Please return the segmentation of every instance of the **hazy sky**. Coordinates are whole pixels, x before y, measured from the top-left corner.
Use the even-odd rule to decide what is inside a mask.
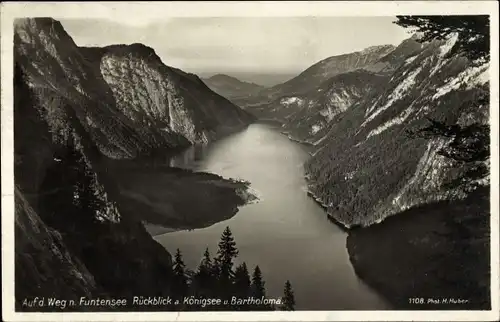
[[[158,19],[146,25],[137,25],[108,20],[61,19],[61,23],[79,46],[99,46],[122,43],[127,44],[139,42],[154,48],[164,63],[190,72],[205,73],[233,72],[282,73],[299,72],[322,59],[331,56],[360,50],[373,45],[392,44],[396,45],[409,36],[406,30],[392,23],[396,17],[289,17],[263,18],[244,17],[240,18],[226,17],[216,18],[196,17],[194,18],[167,18],[163,21]],[[123,21],[127,21],[127,17],[123,17]]]

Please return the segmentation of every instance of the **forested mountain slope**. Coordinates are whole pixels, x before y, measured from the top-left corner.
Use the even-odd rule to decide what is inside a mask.
[[[446,40],[428,43],[417,55],[408,58],[403,66],[394,73],[387,84],[373,96],[352,106],[348,111],[336,116],[332,121],[328,135],[317,152],[305,165],[310,184],[310,190],[327,208],[330,215],[345,226],[368,225],[378,222],[386,217],[419,204],[464,196],[463,190],[471,189],[476,184],[486,184],[487,182],[474,182],[451,190],[447,184],[460,176],[463,169],[451,160],[439,154],[440,149],[445,148],[452,142],[452,138],[435,137],[429,140],[410,134],[408,130],[421,128],[428,124],[427,118],[465,126],[473,123],[488,124],[488,63],[473,65],[465,56],[447,55],[457,38],[453,36]]]

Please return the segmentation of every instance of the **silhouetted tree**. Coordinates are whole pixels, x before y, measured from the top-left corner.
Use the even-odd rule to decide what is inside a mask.
[[[421,41],[430,41],[435,39],[440,40],[444,39],[453,33],[457,33],[458,38],[449,54],[453,55],[458,53],[463,54],[471,60],[474,61],[478,59],[489,60],[490,54],[490,42],[489,37],[490,21],[488,15],[473,15],[451,16],[439,16],[397,16],[396,24],[406,28],[410,28],[422,34]]]
[[[217,277],[217,286],[220,292],[221,298],[229,298],[232,292],[232,280],[234,276],[233,267],[233,260],[237,257],[238,253],[234,239],[231,231],[229,227],[227,227],[222,234],[221,239],[218,245],[218,249],[214,264]]]
[[[187,282],[188,280],[186,275],[185,266],[182,257],[181,250],[177,249],[173,265],[173,274],[174,272],[172,289],[175,297],[181,299],[187,294],[188,286]]]
[[[242,264],[238,266],[235,270],[234,284],[235,284],[237,290],[244,296],[249,294],[251,283],[249,272],[247,266],[245,262],[242,263]]]
[[[428,118],[429,125],[416,130],[408,130],[409,136],[430,139],[440,137],[450,140],[446,145],[437,151],[438,154],[454,161],[463,170],[462,174],[446,183],[449,188],[464,187],[464,183],[469,183],[471,189],[475,189],[476,185],[473,183],[489,176],[489,168],[485,162],[490,158],[490,128],[488,124],[473,123],[468,125],[449,124]],[[483,91],[475,102],[478,105],[489,105],[489,96],[487,92]]]
[[[284,294],[282,306],[282,310],[291,311],[295,310],[295,299],[291,284],[289,280],[287,280],[285,284],[284,290]]]
[[[242,264],[236,267],[234,277],[234,284],[235,296],[241,299],[247,298],[250,294],[251,279],[249,273],[247,266],[244,261]],[[244,306],[236,308],[240,310],[244,310],[248,308],[245,304]]]
[[[206,248],[202,259],[196,272],[194,276],[194,288],[196,289],[196,293],[202,296],[209,296],[214,286],[214,281],[215,277],[214,276],[213,265],[208,248]]]
[[[262,276],[262,272],[257,264],[254,269],[252,276],[251,291],[251,295],[256,299],[260,299],[266,296],[265,285],[265,283]],[[259,310],[264,310],[269,309],[269,308],[262,304],[263,305],[256,305],[252,308],[254,309]]]

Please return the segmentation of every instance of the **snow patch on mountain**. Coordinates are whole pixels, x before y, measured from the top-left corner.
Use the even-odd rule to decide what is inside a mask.
[[[413,112],[414,110],[413,105],[412,105],[406,109],[393,119],[385,123],[373,130],[367,135],[367,139],[371,137],[372,136],[377,135],[381,133],[391,127],[395,125],[403,124],[407,119]]]
[[[405,60],[405,65],[407,65],[413,62],[418,56],[416,55],[417,56],[410,57]]]
[[[302,105],[304,102],[304,100],[298,97],[287,97],[289,98],[284,98],[280,100],[280,104],[284,106],[288,106],[292,104],[297,104]]]
[[[432,97],[433,101],[437,99],[453,90],[458,90],[461,86],[466,85],[469,89],[474,87],[478,85],[482,85],[489,81],[489,74],[488,72],[489,64],[484,64],[480,66],[472,66],[463,71],[455,77],[448,79],[446,83],[442,86],[437,88],[435,93]]]
[[[431,70],[429,76],[431,77],[432,76],[442,68],[449,60],[446,56],[455,45],[457,40],[458,40],[458,35],[457,33],[453,33],[448,36],[446,40],[439,48],[439,52],[437,56],[437,62]]]
[[[456,42],[458,39],[458,33],[454,33],[450,34],[446,40],[446,41],[440,48],[439,56],[442,57],[443,57],[450,52],[451,49],[455,46]]]
[[[355,99],[352,95],[347,92],[345,88],[340,91],[340,92],[341,93],[335,92],[330,96],[329,101],[330,105],[335,105],[340,112],[346,111],[348,107],[352,105],[352,104]]]
[[[366,117],[375,109],[377,105],[380,101],[382,97],[383,96],[379,96],[371,106],[367,109],[365,113],[365,117]],[[391,78],[391,82],[393,79],[394,78]]]
[[[451,194],[456,194],[460,192],[456,191],[446,191],[441,188],[446,175],[446,170],[451,166],[451,161],[438,154],[438,151],[446,145],[448,141],[444,139],[436,139],[429,142],[425,151],[418,164],[415,172],[411,178],[399,192],[393,197],[389,207],[381,211],[377,217],[382,218],[387,216],[407,209],[415,205],[442,200],[449,198]],[[420,196],[417,198],[411,196],[418,190]]]
[[[382,106],[373,112],[363,123],[360,127],[363,127],[371,121],[377,116],[381,113],[388,109],[393,103],[403,98],[406,92],[412,88],[415,83],[417,75],[421,72],[422,68],[419,67],[414,70],[410,72],[408,76],[397,85],[397,86],[389,96],[387,102]]]
[[[314,135],[315,134],[319,132],[322,128],[320,124],[316,124],[312,125],[310,133]]]

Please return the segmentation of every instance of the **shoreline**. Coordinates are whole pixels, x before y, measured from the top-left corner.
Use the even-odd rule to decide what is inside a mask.
[[[147,221],[142,221],[143,225],[147,231],[153,238],[169,233],[173,233],[183,231],[191,231],[200,229],[204,229],[212,226],[220,222],[228,220],[236,216],[240,209],[242,207],[260,202],[262,199],[258,191],[250,187],[250,184],[244,180],[230,179],[222,178],[222,180],[226,180],[237,184],[242,184],[246,186],[244,188],[238,187],[234,188],[234,192],[243,200],[243,204],[238,204],[234,210],[229,216],[225,216],[220,220],[212,221],[205,224],[185,226],[169,227],[163,225],[158,223],[154,223]],[[199,173],[203,175],[203,172]]]
[[[325,213],[326,213],[327,219],[333,223],[345,232],[349,232],[357,228],[361,228],[358,226],[351,226],[344,223],[339,220],[336,219],[333,215],[328,212],[328,206],[323,203],[322,200],[309,190],[307,190],[306,194],[317,203],[320,207],[324,209]]]
[[[196,172],[186,169],[172,167],[162,164],[145,166],[141,163],[129,162],[115,162],[108,164],[110,175],[118,184],[118,202],[124,210],[124,215],[132,217],[144,222],[161,227],[149,229],[153,234],[181,229],[194,229],[206,227],[218,222],[229,219],[236,214],[241,206],[257,201],[258,197],[250,187],[250,183],[243,180],[222,177],[216,174],[205,172]]]

